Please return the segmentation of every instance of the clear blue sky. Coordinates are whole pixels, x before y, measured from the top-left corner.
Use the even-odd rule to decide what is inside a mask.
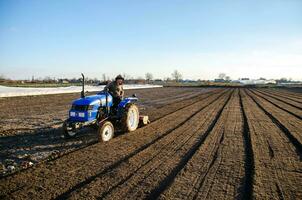
[[[152,72],[156,78],[168,77],[174,69],[179,70],[185,78],[196,79],[212,79],[217,77],[218,73],[223,72],[235,79],[239,77],[257,78],[261,77],[272,78],[289,77],[302,80],[302,0],[261,0],[257,1],[235,0],[216,1],[196,0],[154,0],[150,1],[138,0],[97,0],[0,0],[0,74],[13,78],[19,79],[48,76],[55,77],[78,77],[81,71],[91,77],[101,78],[103,72],[112,77],[118,73],[126,73],[135,77],[142,76],[147,72]]]

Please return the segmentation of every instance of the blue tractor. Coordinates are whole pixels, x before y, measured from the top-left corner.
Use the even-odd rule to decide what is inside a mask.
[[[82,85],[81,98],[74,100],[72,103],[71,109],[69,111],[69,118],[64,122],[63,127],[64,134],[66,138],[74,137],[79,131],[81,129],[88,126],[94,127],[98,133],[99,141],[108,141],[114,137],[114,133],[116,129],[117,129],[123,132],[130,132],[136,130],[140,126],[145,125],[149,123],[148,116],[140,116],[138,107],[135,103],[139,100],[138,99],[135,94],[131,97],[124,98],[117,106],[113,106],[113,98],[109,91],[104,90],[94,95],[86,96],[84,91],[85,87],[85,78],[82,73]]]

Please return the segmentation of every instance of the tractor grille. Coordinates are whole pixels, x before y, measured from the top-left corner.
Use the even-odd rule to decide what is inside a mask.
[[[84,111],[91,110],[93,109],[93,105],[72,105],[72,110],[80,111]]]

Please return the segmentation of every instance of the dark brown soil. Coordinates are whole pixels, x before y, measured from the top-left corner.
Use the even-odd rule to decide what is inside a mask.
[[[62,139],[60,125],[65,118],[71,100],[79,94],[37,96],[32,97],[0,99],[0,106],[7,114],[2,114],[1,141],[1,158],[3,162],[10,157],[16,157],[26,151],[34,159],[36,154],[55,150],[60,152],[52,157],[45,156],[37,160],[33,167],[5,177],[0,181],[0,198],[7,199],[157,199],[301,199],[302,166],[301,159],[302,126],[301,111],[298,107],[299,96],[292,92],[247,89],[162,88],[162,89],[135,90],[141,100],[140,107],[143,113],[150,115],[152,123],[131,133],[120,135],[106,143],[96,143],[96,135],[93,130],[88,129],[71,140]],[[54,116],[58,116],[58,121],[54,122]],[[288,94],[292,94],[290,98],[285,98]],[[135,91],[128,91],[129,95]],[[15,107],[14,111],[8,107]],[[38,124],[39,120],[45,124]]]

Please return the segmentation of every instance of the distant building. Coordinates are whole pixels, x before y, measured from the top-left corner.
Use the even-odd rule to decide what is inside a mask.
[[[268,80],[265,80],[265,84],[277,84],[277,81],[272,79]]]
[[[192,83],[197,82],[195,80],[185,79],[186,80],[181,80],[181,82],[186,83]]]
[[[69,80],[67,79],[58,79],[58,83],[65,84],[69,83]]]
[[[222,83],[226,81],[223,79],[214,79],[214,82],[218,83]]]
[[[276,81],[272,79],[268,80],[267,80],[263,78],[257,79],[241,78],[242,79],[232,81],[232,82],[237,83],[239,83],[245,85],[259,85],[272,84],[276,84]]]
[[[125,80],[125,84],[146,84],[146,80],[144,79],[127,79],[129,80]]]

